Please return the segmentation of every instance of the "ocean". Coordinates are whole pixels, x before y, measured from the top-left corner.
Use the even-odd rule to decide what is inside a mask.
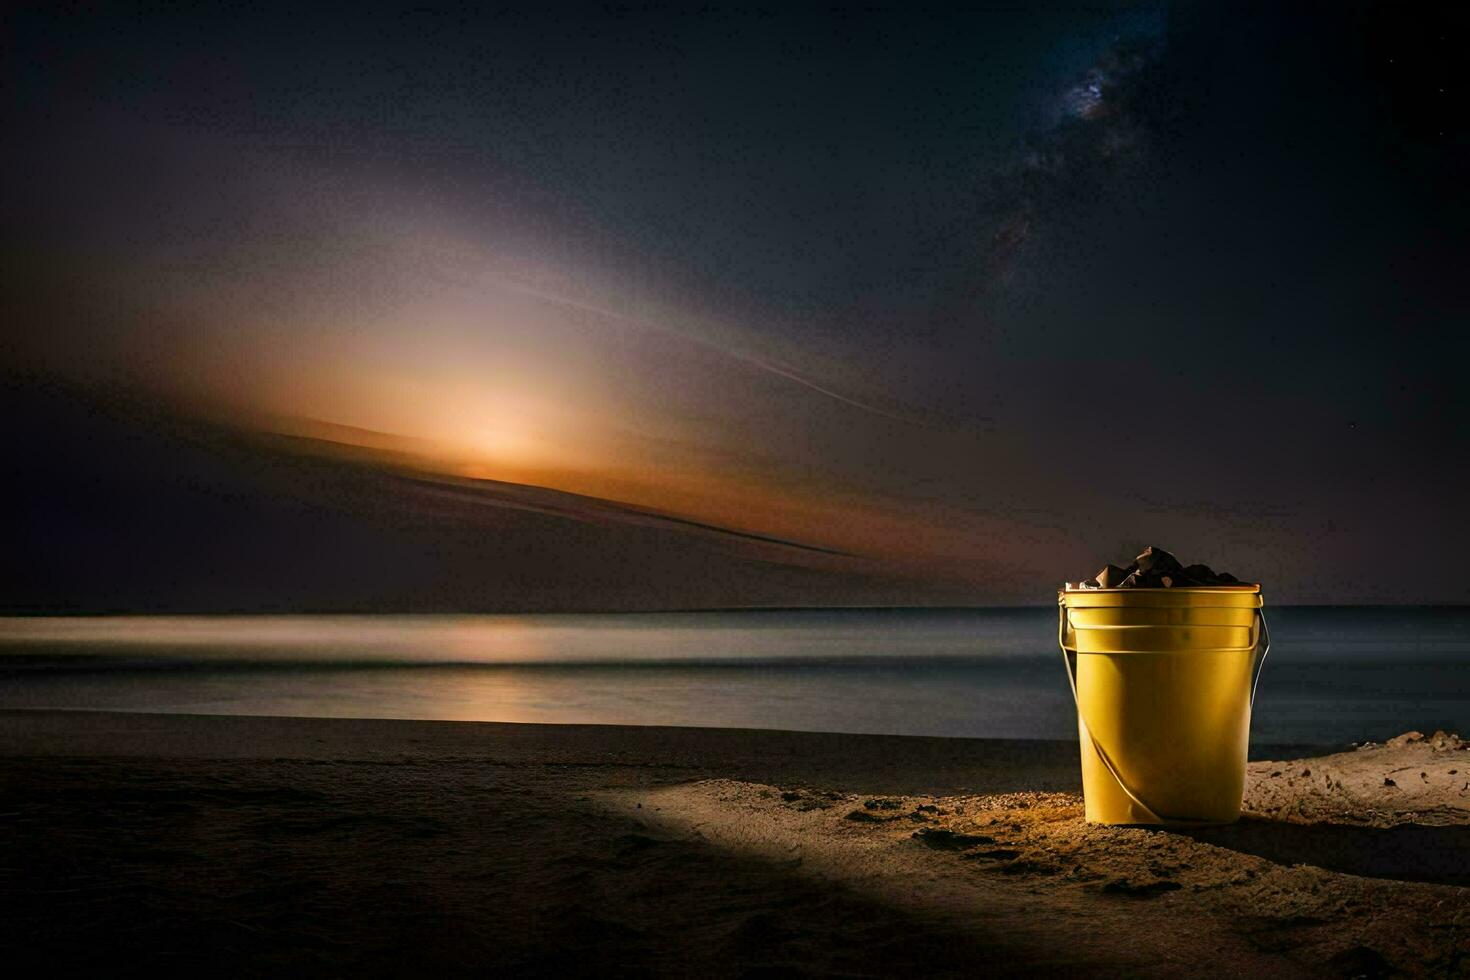
[[[1057,645],[1055,607],[987,610],[825,610],[505,616],[199,616],[27,617],[0,619],[0,706],[161,712],[686,726],[1008,738],[1076,738],[1074,712]],[[1252,741],[1268,744],[1335,745],[1383,739],[1410,729],[1470,732],[1470,608],[1269,608],[1272,642],[1253,716]]]

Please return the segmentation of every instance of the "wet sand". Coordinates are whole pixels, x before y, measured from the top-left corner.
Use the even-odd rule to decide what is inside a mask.
[[[1246,820],[1232,827],[1187,831],[1087,827],[1081,816],[1075,744],[713,730],[0,711],[0,952],[6,963],[49,972],[202,971],[225,975],[470,973],[748,976],[1075,973],[1114,975],[1449,976],[1470,974],[1470,752],[1452,738],[1414,739],[1326,757],[1251,763]]]

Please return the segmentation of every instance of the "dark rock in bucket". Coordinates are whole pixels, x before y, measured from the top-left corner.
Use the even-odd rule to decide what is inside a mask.
[[[1086,587],[1110,589],[1120,587],[1120,584],[1129,573],[1129,571],[1109,563],[1105,568],[1098,572],[1093,579],[1083,583]]]
[[[1134,564],[1138,572],[1146,576],[1163,575],[1180,572],[1184,566],[1170,553],[1160,548],[1148,546],[1136,558]]]
[[[1236,577],[1227,573],[1217,573],[1205,564],[1182,565],[1177,558],[1164,549],[1152,546],[1146,548],[1126,569],[1110,563],[1092,578],[1081,583],[1080,587],[1087,589],[1205,587],[1240,584]]]

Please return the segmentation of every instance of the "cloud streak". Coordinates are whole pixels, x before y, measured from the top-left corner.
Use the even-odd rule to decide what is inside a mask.
[[[560,308],[588,314],[629,328],[668,335],[716,353],[751,368],[785,380],[825,398],[856,409],[873,416],[905,424],[934,429],[948,427],[914,413],[891,409],[842,393],[827,383],[814,379],[793,367],[768,357],[726,346],[688,331],[619,311],[496,273],[484,273],[457,281],[457,286],[478,288],[487,284]]]

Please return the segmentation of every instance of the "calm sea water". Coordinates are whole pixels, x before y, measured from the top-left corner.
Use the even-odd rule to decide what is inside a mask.
[[[699,726],[932,735],[1038,738],[1075,738],[1074,714],[1056,642],[1056,611],[1052,609],[917,611],[848,610],[617,615],[0,618],[0,706],[203,713]],[[1330,744],[1383,739],[1408,729],[1470,731],[1470,609],[1283,608],[1270,611],[1273,642],[1254,715],[1253,738],[1263,743]]]

